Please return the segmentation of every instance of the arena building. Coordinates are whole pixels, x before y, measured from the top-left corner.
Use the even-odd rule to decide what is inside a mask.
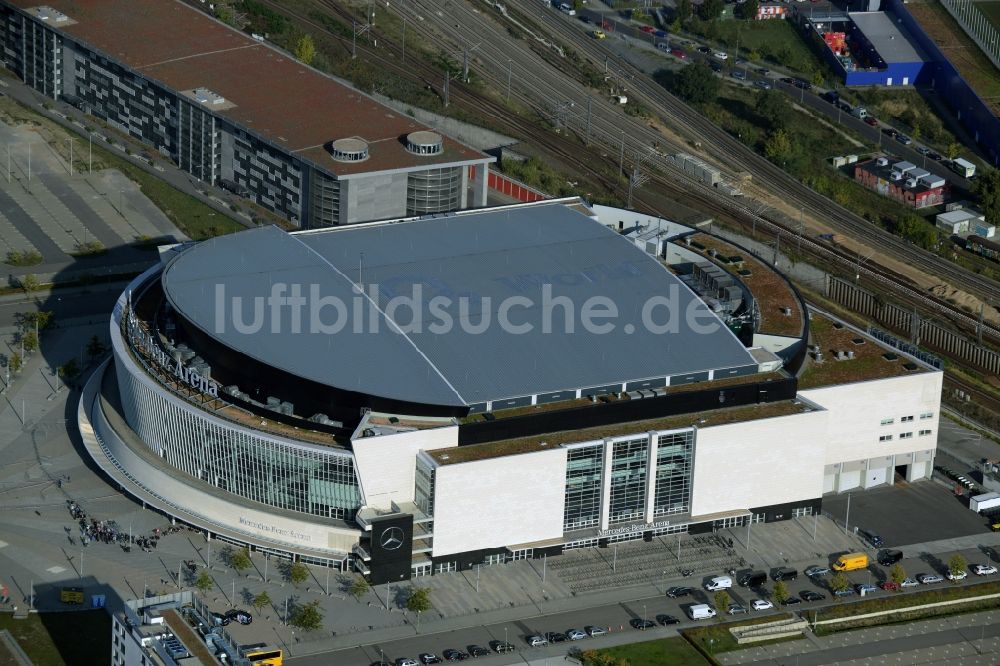
[[[228,189],[305,228],[448,211],[485,205],[490,157],[428,129],[349,86],[295,60],[292,56],[231,28],[179,0],[52,0],[42,7],[28,0],[0,0],[0,37],[5,65],[36,91],[79,108],[154,149],[197,179]]]
[[[929,478],[935,454],[942,376],[934,367],[808,306],[781,275],[736,245],[676,223],[569,199],[292,233],[266,227],[162,251],[162,262],[137,278],[120,297],[110,323],[113,358],[89,379],[77,411],[84,442],[96,461],[122,490],[157,509],[223,540],[331,566],[352,567],[381,582],[668,534],[782,520],[819,511],[825,494]]]

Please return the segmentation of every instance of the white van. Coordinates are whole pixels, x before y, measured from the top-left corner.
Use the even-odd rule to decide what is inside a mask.
[[[559,9],[570,16],[575,16],[576,12],[570,4],[564,3],[560,3]]]
[[[715,617],[717,613],[713,607],[707,604],[696,604],[689,607],[688,612],[692,620],[709,619]]]
[[[732,578],[728,576],[718,576],[713,578],[705,585],[705,589],[709,591],[717,591],[732,588],[733,584]]]

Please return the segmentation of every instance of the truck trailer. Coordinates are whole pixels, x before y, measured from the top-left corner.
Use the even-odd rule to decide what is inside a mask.
[[[962,158],[956,158],[951,162],[950,166],[952,170],[966,178],[970,178],[974,176],[976,172],[976,165]]]
[[[992,492],[970,497],[970,509],[978,513],[982,513],[986,510],[991,509],[1000,508],[1000,493],[995,492]]]

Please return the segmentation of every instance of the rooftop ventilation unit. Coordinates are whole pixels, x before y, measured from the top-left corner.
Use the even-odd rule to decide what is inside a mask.
[[[877,157],[876,162],[877,166],[883,167],[887,165],[888,165],[888,159],[885,157]]]
[[[410,133],[406,138],[406,147],[407,151],[413,154],[425,156],[437,155],[443,153],[443,137],[439,134],[435,132],[423,130]]]
[[[192,91],[192,98],[200,104],[207,106],[218,106],[227,103],[224,97],[204,87],[196,88]]]
[[[369,147],[367,142],[359,138],[343,138],[332,142],[330,150],[332,156],[335,161],[342,162],[360,162],[368,159],[369,155]]]
[[[65,14],[49,6],[41,6],[34,8],[33,13],[39,19],[51,23],[64,23],[69,21],[69,17]]]

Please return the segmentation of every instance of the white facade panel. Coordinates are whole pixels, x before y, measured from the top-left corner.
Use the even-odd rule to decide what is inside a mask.
[[[566,448],[555,449],[472,462],[443,465],[436,468],[433,554],[435,558],[459,552],[502,547],[562,537],[565,499]]]
[[[865,459],[936,448],[943,374],[939,372],[923,372],[917,374],[822,388],[800,390],[800,395],[824,407],[830,413],[829,430],[822,439],[826,444],[824,464]],[[931,430],[931,436],[917,436],[921,430]],[[891,436],[891,440],[879,441],[882,436]],[[900,437],[911,432],[913,437]],[[881,424],[891,419],[893,423]],[[905,357],[895,362],[902,363]],[[930,413],[928,418],[920,417]]]
[[[357,473],[366,505],[373,508],[389,510],[392,502],[412,502],[414,498],[416,456],[418,451],[455,447],[458,443],[458,425],[452,425],[434,429],[427,429],[366,438],[356,438],[352,442]]]
[[[815,411],[792,415],[697,429],[696,433],[691,514],[695,518],[709,514],[767,506],[820,497],[824,486],[824,466],[820,464],[828,416],[826,412]]]

